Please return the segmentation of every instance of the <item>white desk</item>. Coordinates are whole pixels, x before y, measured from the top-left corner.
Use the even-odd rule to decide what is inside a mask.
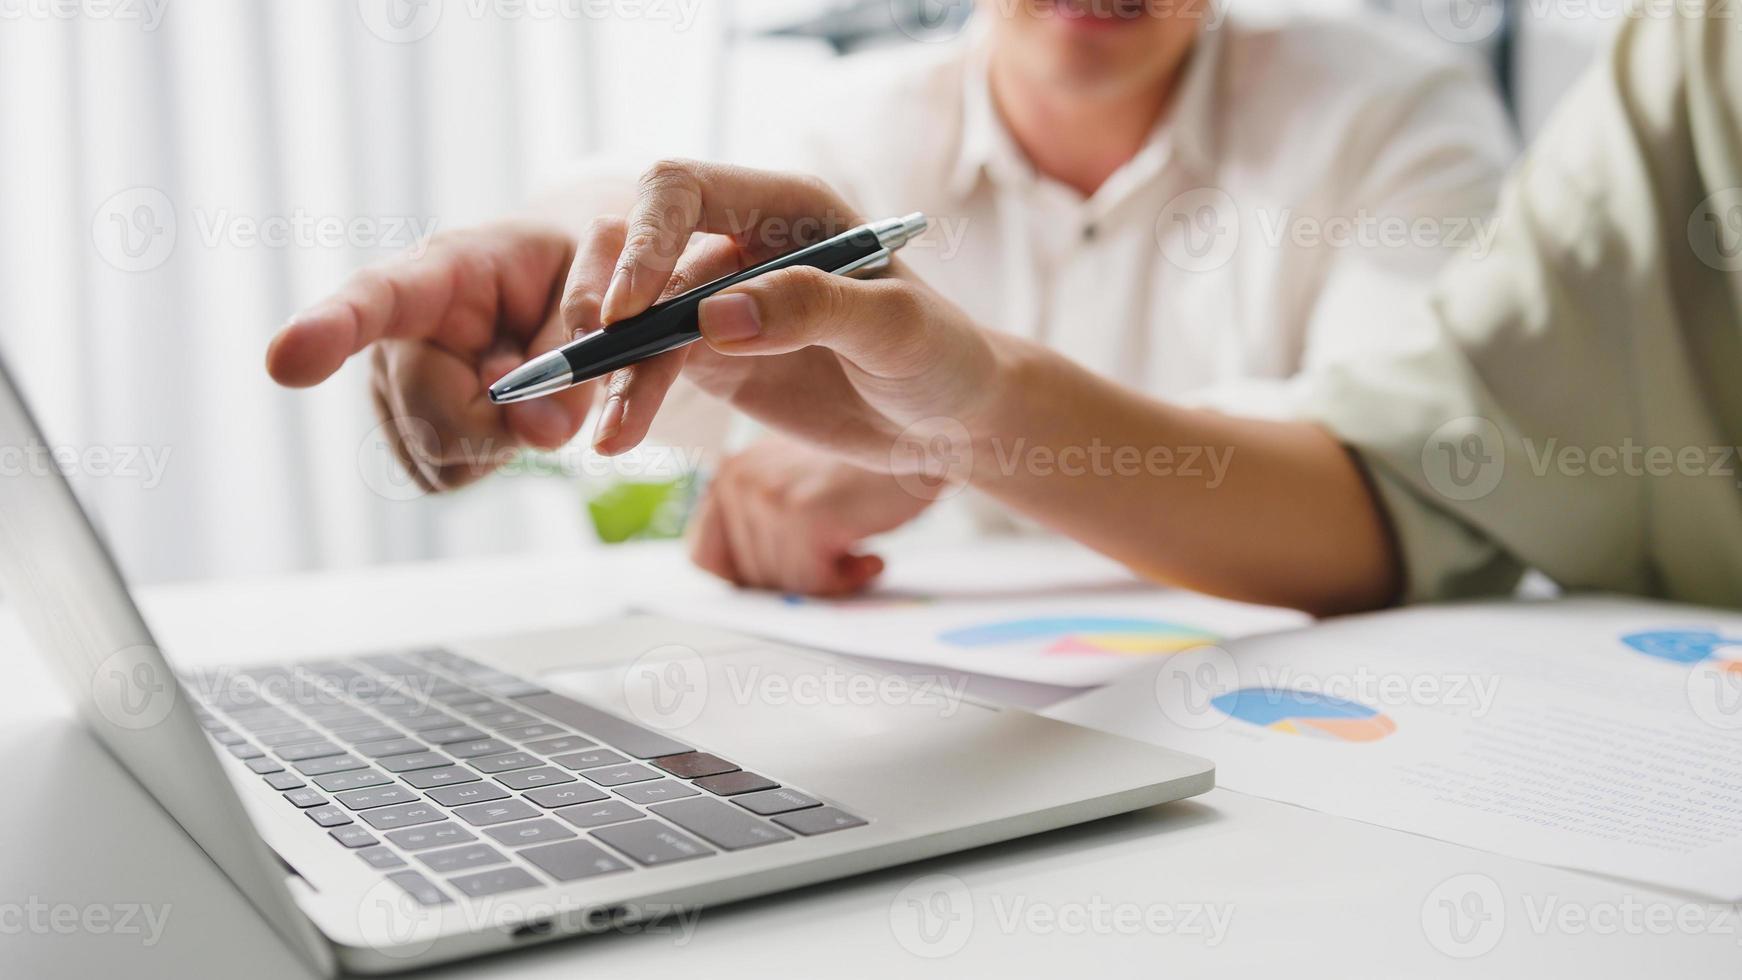
[[[1706,934],[1652,934],[1648,915],[1628,907],[1681,909],[1688,902],[1672,894],[1539,866],[1218,790],[1205,797],[990,848],[702,913],[691,934],[620,935],[563,943],[429,973],[494,978],[860,976],[1114,977],[1137,976],[1438,977],[1742,977],[1742,926],[1733,915]],[[12,978],[308,978],[304,967],[187,838],[80,728],[9,622],[0,649],[6,680],[0,695],[0,975]],[[608,570],[576,559],[416,566],[302,578],[149,590],[143,599],[165,646],[189,663],[400,645],[496,631],[504,620],[528,630],[579,622],[613,611],[629,591],[680,561],[674,550],[656,547],[622,552]],[[1465,960],[1451,957],[1427,938],[1422,919],[1444,923],[1435,887],[1456,875],[1485,875],[1503,894],[1502,930],[1489,951]],[[53,928],[19,929],[17,906],[147,903],[169,907],[160,941],[148,947],[140,935],[57,934]],[[912,884],[946,886],[940,937],[930,946],[912,929]],[[1567,930],[1544,907],[1629,915],[1618,924]],[[1035,703],[1048,691],[973,679],[970,693]],[[1158,921],[1168,913],[1197,915],[1194,928]],[[1211,914],[1228,918],[1219,943],[1208,923]]]

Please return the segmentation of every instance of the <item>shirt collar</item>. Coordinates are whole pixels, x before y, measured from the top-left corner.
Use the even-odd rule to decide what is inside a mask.
[[[1200,33],[1184,67],[1171,109],[1162,116],[1143,148],[1096,193],[1098,198],[1111,191],[1119,196],[1158,175],[1173,159],[1204,178],[1213,174],[1218,64],[1222,42],[1218,28],[1206,26]],[[987,38],[981,36],[970,51],[963,83],[961,139],[947,187],[954,197],[966,197],[983,176],[1006,186],[1032,181],[1037,177],[995,108],[990,89],[990,47]]]

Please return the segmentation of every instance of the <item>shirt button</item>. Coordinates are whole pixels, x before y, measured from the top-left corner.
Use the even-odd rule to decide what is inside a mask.
[[[1089,223],[1084,226],[1082,230],[1082,238],[1084,242],[1092,242],[1097,238],[1099,231],[1098,225],[1094,223]]]

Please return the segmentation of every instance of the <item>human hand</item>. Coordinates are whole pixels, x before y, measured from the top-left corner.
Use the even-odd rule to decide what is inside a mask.
[[[897,259],[885,277],[862,281],[803,267],[780,270],[717,294],[699,307],[703,342],[644,362],[613,377],[597,440],[602,452],[623,452],[641,441],[667,390],[679,373],[778,431],[873,470],[897,474],[927,463],[926,454],[896,451],[904,435],[942,419],[970,433],[998,391],[999,358],[994,337],[917,279]],[[829,187],[813,179],[705,163],[670,161],[655,166],[642,179],[625,230],[625,244],[608,284],[571,280],[568,303],[599,298],[604,323],[638,314],[663,296],[767,259],[808,242],[794,241],[793,229],[809,226],[813,241],[863,222]]]
[[[823,596],[843,596],[862,590],[883,571],[883,559],[855,549],[865,537],[895,529],[920,515],[932,500],[909,492],[897,478],[846,463],[824,453],[777,437],[766,438],[722,463],[692,519],[689,532],[692,559],[700,567],[737,585]]]
[[[550,398],[498,407],[487,399],[488,385],[523,361],[598,326],[597,309],[558,308],[566,276],[606,276],[622,245],[621,222],[597,222],[578,250],[574,237],[560,230],[524,221],[505,221],[437,236],[424,254],[358,272],[330,296],[294,317],[273,340],[265,358],[270,375],[289,387],[309,387],[328,379],[349,357],[369,350],[373,367],[371,392],[389,442],[412,477],[427,491],[463,486],[494,470],[521,445],[552,449],[571,440],[586,418],[593,390],[582,386]]]

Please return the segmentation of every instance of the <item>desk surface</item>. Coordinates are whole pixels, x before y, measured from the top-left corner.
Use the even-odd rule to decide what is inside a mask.
[[[1366,977],[1742,976],[1742,926],[1736,914],[1645,887],[1554,869],[1223,791],[1196,799],[984,849],[701,913],[696,920],[649,933],[568,942],[432,971],[427,976],[500,978],[734,976],[1154,976],[1159,969],[1186,976]],[[8,682],[0,691],[0,959],[10,977],[308,978],[309,973],[197,848],[84,732],[8,621],[0,647]],[[163,642],[184,662],[229,662],[278,654],[338,652],[502,631],[492,608],[515,608],[517,630],[569,625],[614,612],[640,583],[671,572],[681,557],[669,548],[649,547],[614,554],[607,578],[597,558],[410,566],[298,578],[151,589],[142,598]],[[98,907],[118,917],[137,904],[153,905],[162,927],[154,943],[141,916],[128,928],[69,929],[53,909]],[[1057,692],[971,677],[969,692],[1032,705]]]

